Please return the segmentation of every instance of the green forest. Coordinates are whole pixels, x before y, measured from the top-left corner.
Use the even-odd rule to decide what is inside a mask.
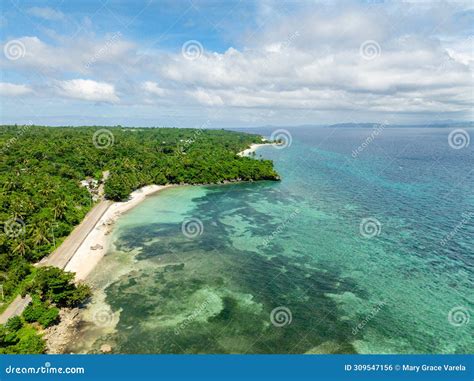
[[[236,154],[253,144],[261,142],[261,136],[222,130],[159,128],[89,127],[15,126],[0,126],[0,256],[0,313],[19,294],[32,296],[33,300],[21,316],[0,327],[0,353],[43,353],[45,346],[33,327],[46,327],[59,321],[58,307],[81,305],[91,293],[87,286],[73,284],[74,275],[55,268],[35,267],[31,265],[52,252],[84,217],[97,200],[81,182],[85,180],[101,182],[105,173],[109,174],[104,183],[105,198],[117,201],[125,200],[133,190],[149,184],[213,184],[234,181],[279,180],[271,161],[242,157]]]

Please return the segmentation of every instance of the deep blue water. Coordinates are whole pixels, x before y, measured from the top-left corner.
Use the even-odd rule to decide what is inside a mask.
[[[268,146],[259,149],[257,154],[274,161],[283,181],[200,187],[186,187],[167,190],[149,199],[122,218],[114,233],[115,247],[101,262],[90,280],[115,314],[113,330],[95,332],[93,318],[84,324],[83,339],[73,350],[96,350],[103,343],[111,344],[116,352],[135,353],[474,353],[472,331],[474,268],[474,144],[456,150],[448,144],[449,128],[385,128],[357,154],[352,154],[374,131],[369,128],[306,128],[289,129],[293,143],[283,150]],[[182,233],[183,220],[198,219],[198,235],[190,237]],[[259,129],[259,133],[270,136],[274,129]],[[473,138],[474,130],[467,130]]]

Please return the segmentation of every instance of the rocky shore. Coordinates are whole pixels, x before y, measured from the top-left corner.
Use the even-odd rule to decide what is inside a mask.
[[[46,352],[49,354],[63,354],[65,351],[69,342],[73,340],[77,332],[77,328],[80,321],[79,313],[80,311],[78,307],[73,309],[61,309],[60,314],[60,320],[59,324],[50,327],[44,330],[43,337],[46,342]]]

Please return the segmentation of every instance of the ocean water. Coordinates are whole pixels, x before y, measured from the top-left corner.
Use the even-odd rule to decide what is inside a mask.
[[[283,181],[210,186],[171,188],[151,197],[121,218],[113,233],[114,246],[88,279],[96,291],[94,302],[84,312],[79,334],[68,350],[74,352],[96,352],[106,343],[117,353],[473,353],[474,215],[474,144],[455,150],[448,143],[449,128],[385,128],[370,143],[362,145],[372,133],[372,128],[290,128],[292,143],[287,148],[262,147],[256,154],[273,160]],[[272,130],[260,130],[266,136]]]

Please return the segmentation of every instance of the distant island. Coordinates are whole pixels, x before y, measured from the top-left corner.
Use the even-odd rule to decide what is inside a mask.
[[[63,271],[53,260],[45,258],[63,243],[71,232],[97,204],[104,200],[126,201],[132,192],[149,185],[190,184],[217,184],[229,182],[267,180],[279,180],[270,160],[258,160],[248,157],[249,147],[263,142],[259,135],[219,130],[165,128],[73,127],[16,126],[0,126],[1,171],[0,220],[3,224],[0,236],[0,314],[4,313],[12,301],[17,301],[24,310],[20,317],[15,314],[0,326],[0,353],[43,353],[46,348],[40,332],[60,322],[60,308],[81,306],[89,297],[92,290],[85,284],[75,281],[73,273]]]

